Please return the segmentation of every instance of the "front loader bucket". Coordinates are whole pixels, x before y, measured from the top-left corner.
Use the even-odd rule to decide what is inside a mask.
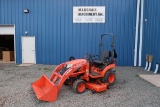
[[[32,82],[32,87],[38,99],[41,100],[45,101],[52,102],[56,100],[58,95],[58,90],[57,86],[53,83],[44,75],[40,78],[40,79],[33,83]]]

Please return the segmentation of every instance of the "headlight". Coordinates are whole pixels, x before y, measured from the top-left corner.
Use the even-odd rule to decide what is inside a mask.
[[[69,64],[65,67],[68,68],[72,67],[72,64]]]

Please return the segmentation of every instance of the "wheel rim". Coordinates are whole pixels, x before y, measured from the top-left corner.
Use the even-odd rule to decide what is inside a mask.
[[[81,83],[78,85],[78,92],[83,92],[85,89],[85,84]]]
[[[110,74],[108,80],[109,83],[113,83],[115,78],[114,74]]]

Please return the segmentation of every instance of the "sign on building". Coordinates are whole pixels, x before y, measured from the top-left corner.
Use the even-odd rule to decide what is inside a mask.
[[[73,23],[105,23],[105,6],[74,6],[73,9]]]

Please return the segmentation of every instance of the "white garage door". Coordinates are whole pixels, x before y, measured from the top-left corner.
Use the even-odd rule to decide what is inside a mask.
[[[14,35],[15,34],[15,30],[14,25],[0,25],[0,35],[12,35],[13,34]]]

